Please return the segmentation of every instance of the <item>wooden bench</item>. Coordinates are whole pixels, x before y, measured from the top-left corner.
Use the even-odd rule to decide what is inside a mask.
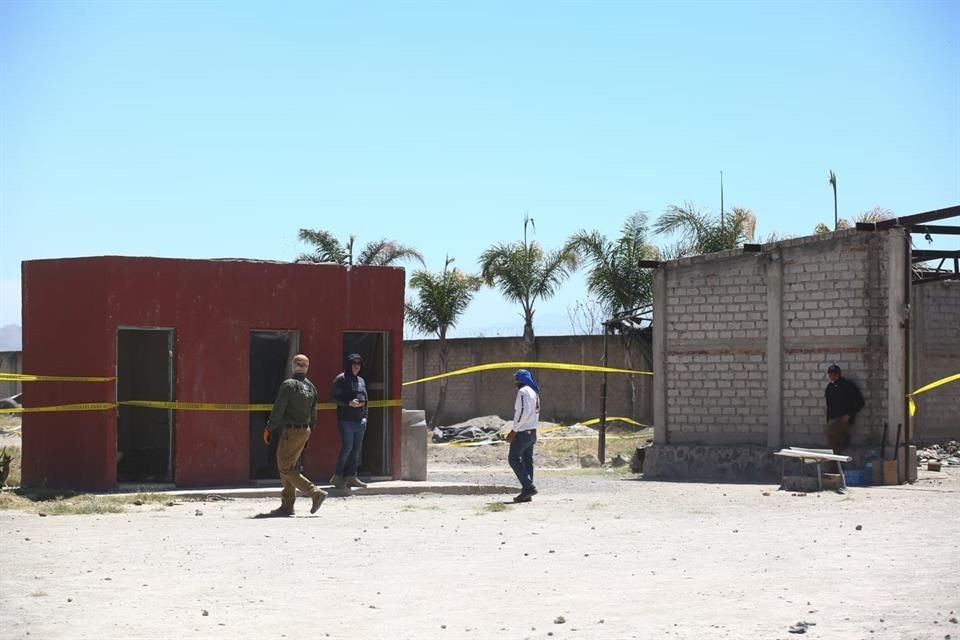
[[[774,453],[775,456],[781,457],[781,484],[783,484],[785,473],[785,459],[790,458],[799,460],[801,467],[801,475],[803,475],[803,464],[816,464],[817,474],[817,485],[819,490],[823,491],[822,470],[822,463],[826,461],[836,462],[839,471],[841,488],[846,489],[847,487],[841,463],[853,461],[850,456],[834,454],[831,449],[807,449],[795,447],[790,447]]]

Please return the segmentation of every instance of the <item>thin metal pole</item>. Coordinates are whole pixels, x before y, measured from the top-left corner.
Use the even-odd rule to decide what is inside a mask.
[[[605,370],[603,374],[602,389],[600,427],[598,445],[598,458],[601,465],[605,463],[605,447],[606,425],[607,395],[607,373]],[[607,368],[608,358],[607,337],[609,329],[607,324],[603,323],[603,367]]]
[[[724,229],[724,204],[723,181],[723,170],[720,173],[720,188],[721,206],[720,219],[721,231],[725,230]]]
[[[904,382],[905,388],[909,393],[911,382],[911,352],[910,348],[911,338],[912,268],[912,242],[909,229],[905,229],[905,257],[903,285],[905,289],[904,294],[904,319],[903,323],[904,339]],[[910,462],[907,456],[909,444],[913,437],[912,421],[909,411],[909,404],[904,401],[903,406],[904,434],[903,448],[904,458],[904,467],[906,471],[905,482],[910,475],[907,466]]]

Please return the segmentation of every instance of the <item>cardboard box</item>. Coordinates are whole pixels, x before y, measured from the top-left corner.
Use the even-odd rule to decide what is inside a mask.
[[[938,461],[928,461],[927,469],[930,471],[941,471],[941,463]]]
[[[895,485],[899,483],[898,468],[898,460],[884,460],[882,463],[882,467],[883,485]]]
[[[871,484],[876,485],[883,485],[883,460],[878,460],[870,463],[871,469]]]

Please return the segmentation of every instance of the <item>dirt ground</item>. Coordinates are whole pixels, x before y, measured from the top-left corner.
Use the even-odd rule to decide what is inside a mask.
[[[275,505],[273,500],[245,499],[131,506],[122,514],[43,516],[34,511],[0,511],[3,551],[0,567],[0,637],[13,639],[194,638],[339,638],[343,639],[506,638],[794,638],[801,629],[810,638],[960,638],[959,468],[939,473],[921,472],[921,481],[913,486],[854,488],[845,493],[795,495],[768,485],[651,482],[620,470],[543,469],[538,474],[539,495],[530,504],[512,505],[508,496],[439,495],[371,496],[331,499],[312,517],[303,498],[293,519],[256,519]],[[515,482],[504,464],[502,448],[489,448],[469,465],[444,448],[431,448],[430,479]]]

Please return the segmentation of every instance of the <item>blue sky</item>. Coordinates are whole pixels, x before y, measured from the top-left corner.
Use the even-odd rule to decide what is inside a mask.
[[[525,213],[536,221],[535,239],[551,250],[582,227],[616,236],[628,215],[642,209],[655,219],[667,206],[691,201],[705,209],[719,210],[719,172],[724,171],[725,205],[749,207],[758,215],[758,234],[808,235],[818,221],[832,222],[833,202],[827,173],[836,171],[841,218],[880,206],[904,215],[960,204],[960,6],[958,2],[303,2],[24,2],[0,1],[0,325],[20,322],[20,261],[39,258],[104,255],[291,260],[307,248],[295,240],[299,227],[328,230],[343,239],[354,233],[359,244],[386,237],[420,248],[430,270],[441,270],[446,254],[474,273],[480,253],[494,243],[520,240]],[[521,335],[521,311],[488,289],[478,295],[453,335]],[[576,276],[554,300],[538,304],[534,327],[539,335],[571,333],[568,307],[588,298],[582,276]]]

